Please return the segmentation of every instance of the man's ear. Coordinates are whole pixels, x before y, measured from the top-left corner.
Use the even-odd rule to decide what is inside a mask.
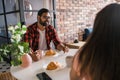
[[[41,19],[40,18],[40,16],[37,16],[37,20]]]

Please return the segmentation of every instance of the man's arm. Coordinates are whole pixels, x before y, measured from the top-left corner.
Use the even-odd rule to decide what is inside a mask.
[[[52,39],[55,46],[58,50],[63,50],[64,52],[68,52],[68,50],[69,50],[67,46],[66,46],[61,42],[55,29],[53,27],[53,32],[52,30],[53,34],[52,36],[54,36],[52,38],[54,39]]]
[[[32,46],[32,34],[31,36],[32,31],[28,28],[27,27],[26,33],[23,35],[22,40],[22,41],[27,42],[28,42],[30,47]]]
[[[68,47],[64,45],[61,43],[62,44],[58,44],[57,47],[58,50],[63,50],[64,52],[68,52],[69,51]]]

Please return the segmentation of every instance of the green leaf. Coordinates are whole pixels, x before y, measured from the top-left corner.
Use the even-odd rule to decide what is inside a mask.
[[[22,63],[21,60],[21,56],[19,54],[18,56],[14,56],[14,60],[11,61],[11,64],[15,66],[17,66],[21,64]]]
[[[23,42],[21,42],[21,39],[24,33],[25,33],[27,29],[28,28],[24,25],[23,24],[21,29],[21,23],[20,22],[15,26],[10,26],[13,28],[10,28],[12,36],[11,43],[12,44],[5,44],[1,46],[0,47],[0,53],[3,53],[1,54],[0,55],[0,61],[2,61],[2,57],[5,56],[7,57],[10,53],[12,57],[12,59],[11,64],[15,66],[18,65],[22,64],[21,63],[21,61],[20,57],[24,54],[29,52],[29,43]]]
[[[17,27],[21,27],[21,23],[19,21],[17,25],[19,26]]]
[[[4,61],[2,57],[0,55],[0,62],[3,62]]]
[[[18,47],[21,53],[24,53],[24,47],[20,45],[18,45]]]
[[[26,31],[27,29],[28,28],[24,25],[22,25],[22,31]]]

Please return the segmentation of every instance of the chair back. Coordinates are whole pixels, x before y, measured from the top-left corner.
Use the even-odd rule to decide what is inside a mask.
[[[1,71],[0,76],[0,80],[18,80],[12,76],[10,72],[6,72],[2,73]]]

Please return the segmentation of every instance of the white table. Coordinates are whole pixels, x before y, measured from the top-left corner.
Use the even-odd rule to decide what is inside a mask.
[[[66,65],[66,64],[65,60],[66,56],[72,56],[76,53],[78,49],[70,49],[68,53],[64,54],[63,51],[59,52],[59,55],[58,56],[50,57],[44,57],[40,60],[36,62],[32,63],[32,65],[27,68],[23,68],[20,66],[11,67],[11,68],[10,70],[12,75],[19,80],[39,80],[36,76],[37,73],[46,72],[52,79],[53,80],[70,80],[69,77],[70,68],[66,67],[63,68],[59,70],[49,71],[44,69],[43,66],[47,64],[51,61],[56,61],[64,65]]]

